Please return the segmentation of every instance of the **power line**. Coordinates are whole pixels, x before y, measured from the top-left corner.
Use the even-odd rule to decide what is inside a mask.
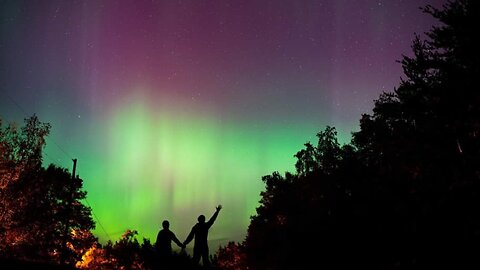
[[[14,105],[16,105],[19,110],[22,111],[25,116],[27,116],[28,115],[24,109],[8,94],[5,91],[5,94]]]
[[[28,117],[28,114],[24,108],[12,98],[9,94],[5,92],[5,94],[12,103],[23,113],[25,117]],[[70,155],[54,140],[50,136],[50,139],[57,148],[69,159],[73,158],[72,157],[72,155]]]
[[[55,163],[55,159],[51,157],[45,152],[43,152],[48,159],[49,159],[51,163]],[[0,115],[0,119],[5,119],[6,121],[6,118],[2,115]]]
[[[108,234],[100,221],[100,220],[93,210],[93,209],[87,199],[88,198],[84,198],[85,201],[90,208],[93,216],[97,223],[101,228],[106,236],[111,242],[111,238],[109,234]],[[12,103],[23,113],[25,117],[28,117],[28,113],[23,108],[23,107],[18,104],[11,96],[6,93],[5,94]],[[57,143],[52,139],[54,138],[50,138],[53,143],[59,148],[62,153],[66,155],[67,158],[71,159],[71,155],[70,155]],[[48,159],[53,163],[55,163],[54,159],[49,156],[44,150],[43,152]]]
[[[109,241],[112,241],[110,236],[106,231],[99,219],[94,212],[93,209],[87,199],[88,198],[84,198],[84,200],[90,208],[92,213],[92,214],[97,221],[98,225],[100,226],[104,233],[107,237]]]
[[[72,156],[68,154],[63,148],[58,145],[60,144],[57,144],[52,138],[51,140],[61,151],[62,152],[66,155],[66,157],[70,159],[71,157]]]
[[[51,157],[45,152],[44,151],[45,156],[49,159],[52,164],[56,163],[55,162],[55,160]]]

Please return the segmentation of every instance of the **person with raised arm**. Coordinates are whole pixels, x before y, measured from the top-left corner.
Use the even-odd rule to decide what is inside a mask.
[[[188,245],[192,240],[194,238],[193,260],[197,265],[202,257],[203,266],[207,266],[210,264],[209,257],[208,240],[207,242],[208,236],[208,231],[215,221],[222,207],[221,205],[216,206],[216,210],[210,219],[205,223],[205,216],[201,214],[198,218],[198,223],[194,225],[190,233],[187,238],[183,243],[184,246]]]

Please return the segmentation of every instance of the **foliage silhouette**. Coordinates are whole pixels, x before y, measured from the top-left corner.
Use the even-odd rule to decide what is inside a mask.
[[[476,35],[480,12],[478,0],[458,0],[446,3],[441,11],[429,5],[422,10],[442,22],[426,34],[426,41],[417,36],[412,43],[413,56],[403,56],[400,61],[405,77],[393,92],[381,94],[375,102],[372,114],[364,114],[360,120],[360,131],[353,133],[352,143],[341,146],[337,141],[335,128],[329,127],[318,133],[316,145],[309,142],[296,155],[296,173],[274,173],[262,177],[265,186],[256,215],[252,217],[245,241],[241,243],[231,243],[221,248],[213,258],[212,267],[222,269],[314,269],[323,268],[418,269],[439,267],[479,269],[480,216],[480,93],[476,88],[476,81],[480,76],[479,42]],[[119,241],[103,246],[90,244],[95,240],[90,231],[94,226],[89,209],[79,202],[86,194],[81,190],[82,180],[76,177],[73,181],[66,170],[53,166],[43,169],[41,155],[50,127],[33,116],[19,132],[12,124],[3,128],[0,121],[0,257],[14,256],[18,259],[59,261],[54,251],[60,248],[65,216],[66,182],[70,183],[68,190],[74,190],[74,206],[70,224],[74,230],[69,241],[77,253],[70,256],[72,263],[83,253],[82,263],[76,265],[85,269],[151,269],[155,267],[155,251],[148,238],[139,243],[134,230],[128,230]],[[172,264],[181,269],[203,269],[197,263],[202,252],[208,265],[208,248],[194,252],[194,259],[183,253],[172,253]],[[208,227],[202,236],[206,248]],[[196,230],[192,230],[185,244],[191,241]],[[213,223],[218,213],[218,208],[208,225]]]
[[[309,143],[295,155],[297,173],[281,175],[277,172],[263,177],[266,187],[256,214],[252,218],[245,241],[240,245],[246,252],[246,260],[250,269],[310,269],[309,265],[331,268],[359,267],[380,268],[471,267],[480,265],[475,255],[479,252],[480,229],[480,94],[475,87],[480,72],[478,51],[479,45],[475,33],[479,18],[479,5],[476,1],[461,0],[447,3],[441,11],[429,5],[422,10],[444,23],[427,33],[427,41],[417,36],[412,45],[413,57],[403,56],[401,62],[405,76],[397,89],[390,93],[383,93],[375,103],[372,115],[363,115],[360,121],[360,131],[353,133],[352,144],[340,147],[336,139],[335,128],[328,127],[317,135],[319,140],[316,147]]]
[[[51,165],[47,168],[42,168],[42,150],[45,145],[45,138],[49,133],[50,125],[40,122],[36,115],[24,120],[25,124],[19,132],[15,125],[11,124],[4,128],[0,125],[0,251],[0,257],[45,262],[59,263],[59,250],[63,250],[62,240],[64,236],[65,221],[69,220],[69,231],[67,236],[68,252],[68,262],[73,265],[82,255],[97,239],[90,232],[94,227],[90,209],[80,202],[86,197],[86,192],[82,190],[83,180],[77,177],[72,178],[68,170]]]
[[[86,253],[81,263],[76,266],[81,269],[97,270],[104,269],[143,269],[147,270],[154,269],[183,269],[187,270],[216,269],[223,269],[217,267],[217,257],[212,257],[212,264],[209,268],[199,265],[183,250],[179,253],[173,250],[168,264],[163,261],[157,261],[165,258],[158,258],[154,247],[149,240],[144,238],[141,245],[137,239],[138,232],[134,230],[127,230],[120,239],[114,243],[110,241],[104,246],[97,245]]]

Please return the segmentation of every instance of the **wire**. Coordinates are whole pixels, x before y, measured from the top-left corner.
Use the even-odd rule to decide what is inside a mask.
[[[55,159],[50,156],[44,151],[43,152],[43,153],[48,160],[52,163],[55,163]],[[0,119],[7,119],[1,115],[0,114]]]
[[[107,232],[102,224],[99,219],[94,212],[93,209],[88,201],[86,197],[85,196],[84,200],[87,204],[88,206],[91,210],[92,214],[96,220],[98,224],[103,231],[104,233],[107,237],[109,241],[112,241],[110,236]]]
[[[111,241],[111,238],[109,234],[108,234],[100,221],[100,220],[93,210],[93,209],[87,199],[88,198],[84,198],[84,200],[87,204],[90,209],[93,216],[97,223],[101,228],[109,240]],[[5,94],[12,103],[23,113],[25,117],[28,117],[28,113],[9,95],[5,92],[4,91]],[[60,150],[63,154],[65,154],[68,159],[71,159],[71,155],[70,155],[52,138],[50,138],[50,141],[54,143]],[[44,150],[43,152],[47,158],[52,162],[50,163],[55,163],[54,159],[48,155]],[[1,114],[0,118],[2,118]]]
[[[51,164],[54,164],[55,162],[53,158],[49,156],[46,152],[43,152],[45,156],[49,159]]]
[[[28,117],[28,114],[25,109],[16,102],[7,92],[4,93],[11,102],[23,113],[25,117]],[[68,159],[72,159],[72,155],[70,155],[51,137],[50,138],[50,139],[53,143]],[[45,151],[44,153],[46,154]]]
[[[5,92],[4,94],[8,97],[11,102],[15,104],[13,105],[16,105],[18,109],[22,111],[26,117],[28,115],[24,109],[8,94]]]
[[[52,138],[51,140],[61,151],[62,152],[65,154],[68,159],[73,159],[71,158],[72,156],[67,153],[63,148],[58,145],[60,144],[57,144]]]

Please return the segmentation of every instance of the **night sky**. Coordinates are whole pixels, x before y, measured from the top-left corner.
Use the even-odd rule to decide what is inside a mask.
[[[44,157],[45,164],[52,163],[72,169],[71,158],[78,158],[77,172],[83,179],[89,202],[105,231],[97,224],[96,235],[102,240],[117,240],[126,228],[137,229],[141,237],[154,238],[164,219],[168,219],[174,232],[182,242],[199,214],[212,215],[217,204],[225,206],[210,233],[214,245],[243,239],[264,187],[260,177],[275,171],[294,171],[294,154],[308,141],[316,143],[315,134],[329,124],[337,128],[341,144],[349,142],[351,132],[357,130],[361,113],[370,113],[374,101],[382,91],[391,91],[399,84],[402,70],[398,61],[402,54],[410,55],[410,46],[415,33],[424,34],[436,21],[418,8],[427,4],[441,8],[442,0],[405,1],[326,1],[58,1],[0,1],[0,118],[20,123],[35,112],[42,121],[52,123],[52,129]]]

